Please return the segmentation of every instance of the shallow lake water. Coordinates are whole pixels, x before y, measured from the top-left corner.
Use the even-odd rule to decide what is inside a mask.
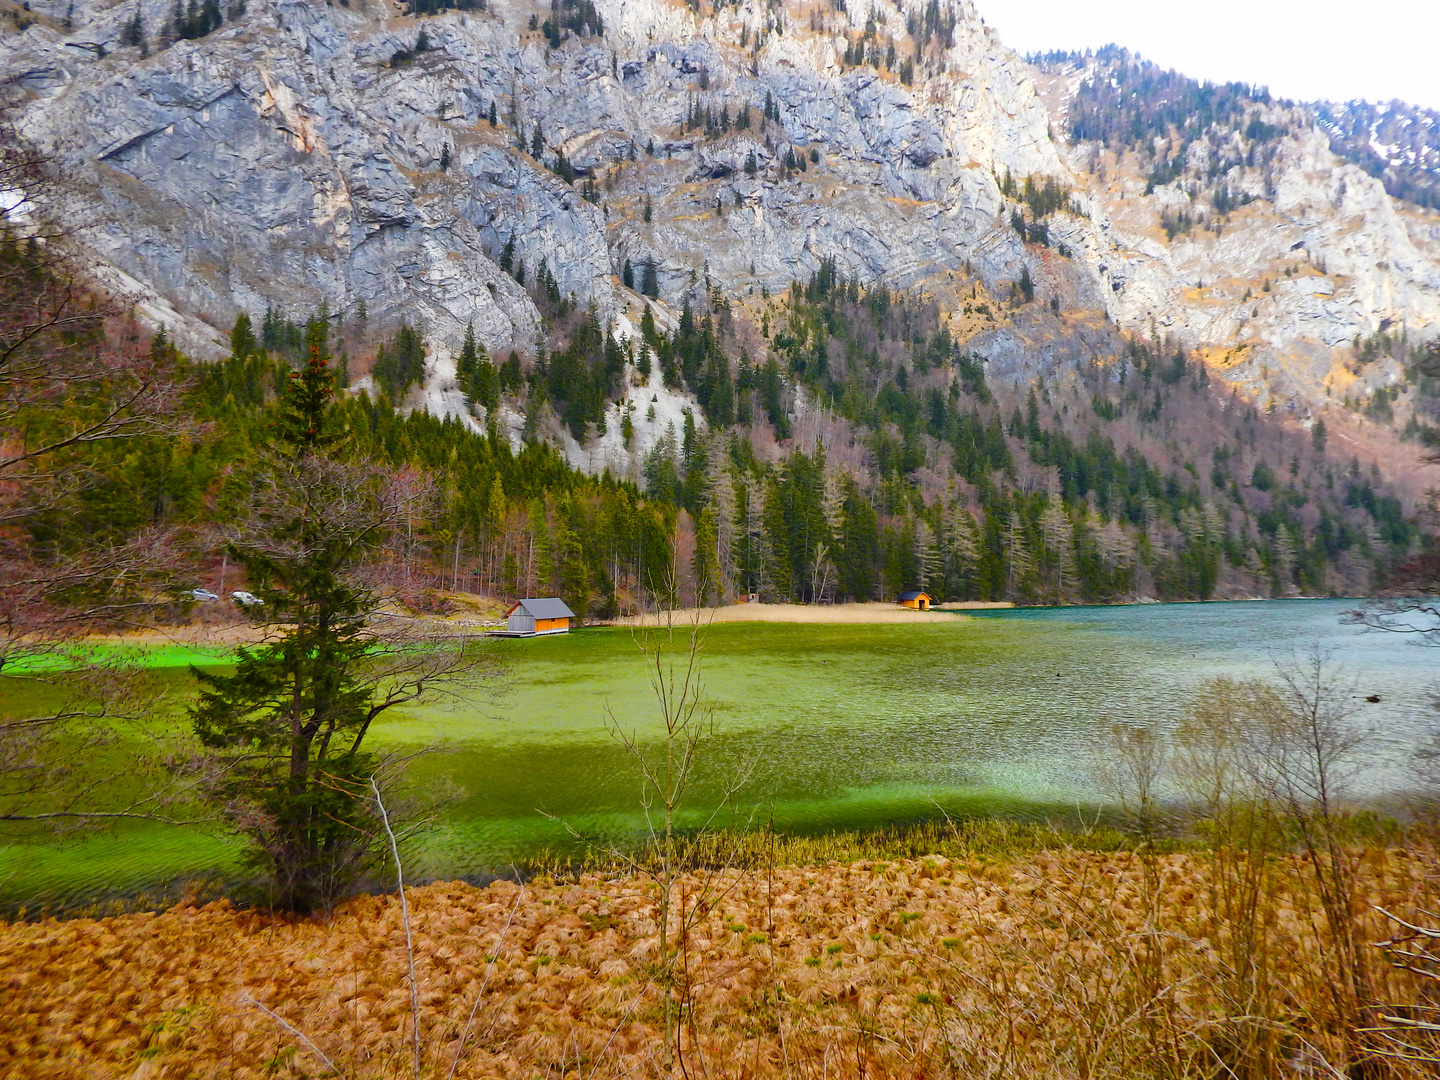
[[[725,781],[748,770],[748,779],[721,824],[774,821],[776,829],[808,832],[870,827],[949,813],[1058,817],[1092,810],[1101,800],[1094,767],[1110,722],[1168,730],[1207,676],[1266,676],[1315,643],[1329,650],[1360,724],[1371,732],[1360,782],[1369,796],[1404,788],[1415,747],[1430,719],[1429,695],[1440,674],[1440,651],[1414,647],[1408,639],[1341,624],[1350,601],[1269,602],[1020,610],[956,617],[952,623],[904,625],[717,624],[706,633],[702,677],[716,725],[688,799],[692,825],[711,807]],[[511,664],[510,691],[495,700],[472,698],[390,713],[373,729],[376,746],[401,751],[437,747],[410,764],[409,778],[420,794],[447,799],[438,826],[406,857],[412,877],[481,876],[533,860],[540,851],[576,851],[574,835],[624,842],[643,828],[638,770],[610,730],[616,725],[653,749],[660,725],[642,659],[628,630],[592,629],[557,637],[496,643]],[[140,823],[83,840],[17,842],[0,849],[0,899],[10,906],[79,905],[97,896],[142,894],[190,876],[236,874],[237,848],[220,834]],[[162,653],[151,660],[183,683],[192,654]]]

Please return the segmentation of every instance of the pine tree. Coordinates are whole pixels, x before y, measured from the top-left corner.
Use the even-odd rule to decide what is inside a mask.
[[[143,25],[141,6],[137,3],[132,19],[126,23],[121,38],[122,46],[140,48],[142,55],[148,55],[148,45]]]
[[[715,509],[707,505],[702,509],[696,522],[695,533],[695,544],[692,560],[692,568],[695,576],[697,589],[697,607],[711,607],[722,599],[724,590],[717,548],[717,537]]]
[[[276,427],[282,458],[267,472],[266,497],[229,554],[245,567],[250,587],[264,596],[263,615],[282,630],[278,641],[239,651],[232,675],[193,669],[202,688],[191,716],[199,741],[218,752],[227,769],[212,795],[253,845],[252,858],[267,874],[271,903],[284,910],[309,911],[332,905],[365,869],[372,850],[372,811],[365,795],[378,763],[362,744],[371,722],[384,706],[375,706],[363,670],[371,647],[364,621],[373,599],[346,574],[359,555],[381,538],[372,522],[386,516],[370,485],[350,471],[329,469],[321,452],[329,440],[332,379],[315,345],[305,372],[295,372],[280,403]]]
[[[335,430],[330,404],[334,396],[334,380],[323,338],[317,335],[310,343],[310,356],[305,368],[288,373],[286,385],[277,407],[274,427],[279,443],[297,455],[312,454],[330,447],[341,438],[341,433]]]
[[[475,337],[473,323],[467,325],[464,341],[456,363],[457,382],[461,391],[471,401],[475,400],[475,384],[478,374],[479,362],[479,348]]]
[[[1022,270],[1021,276],[1017,284],[1017,292],[1019,301],[1027,304],[1033,301],[1035,293],[1034,284],[1027,265]]]
[[[231,355],[234,360],[242,363],[260,350],[254,336],[251,321],[248,313],[242,312],[237,316],[231,335]]]

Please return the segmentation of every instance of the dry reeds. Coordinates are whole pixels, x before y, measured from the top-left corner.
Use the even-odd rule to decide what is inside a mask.
[[[1217,875],[1231,872],[1211,853],[1096,852],[1055,847],[1013,857],[925,858],[777,866],[771,876],[737,868],[678,874],[673,884],[676,907],[703,893],[710,899],[701,915],[685,917],[679,998],[684,1002],[674,1068],[699,1076],[1005,1076],[1110,1078],[1322,1074],[1323,1064],[1344,1065],[1350,1038],[1325,986],[1328,924],[1303,858],[1274,854],[1255,910],[1264,934],[1264,979],[1238,977],[1232,933]],[[10,925],[0,930],[0,1076],[243,1077],[325,1075],[323,1056],[345,1077],[390,1077],[412,1072],[412,1012],[404,922],[398,897],[359,897],[322,922],[236,910],[225,902],[107,919]],[[662,1076],[662,1029],[667,1013],[657,891],[653,878],[588,875],[567,882],[407,888],[424,1076]],[[1436,882],[1412,853],[1374,849],[1358,860],[1357,888],[1387,911],[1435,909]],[[1420,976],[1393,966],[1374,975],[1383,1001],[1420,1001]],[[1390,932],[1374,909],[1357,916],[1357,931],[1378,942]],[[303,1040],[246,1003],[257,1001]],[[1420,1067],[1390,1059],[1390,1076]]]

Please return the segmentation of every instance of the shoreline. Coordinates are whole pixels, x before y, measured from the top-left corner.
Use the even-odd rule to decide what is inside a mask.
[[[742,623],[870,625],[953,622],[970,617],[969,612],[1018,612],[1084,610],[1154,606],[1243,604],[1300,601],[1349,601],[1361,605],[1375,598],[1319,596],[1273,597],[1252,596],[1188,600],[1162,600],[1138,597],[1109,603],[1028,605],[1007,601],[957,601],[935,605],[927,611],[915,611],[882,601],[835,604],[735,604],[706,608],[688,608],[593,620],[587,627],[652,627],[664,625],[667,615],[679,626],[700,623]],[[168,627],[94,633],[75,639],[79,645],[221,647],[257,644],[265,638],[265,628],[243,621],[216,623],[199,621]],[[494,618],[476,621],[473,611],[463,610],[474,604],[498,604],[493,598],[454,594],[462,609],[449,616],[405,616],[434,630],[482,637],[502,622]]]
[[[745,603],[712,608],[693,608],[620,617],[607,621],[607,625],[623,627],[655,627],[673,623],[676,627],[741,622],[809,624],[856,624],[952,623],[967,617],[962,613],[974,610],[1008,610],[1015,606],[1010,602],[961,601],[924,611],[906,609],[892,603],[874,602],[826,605]]]

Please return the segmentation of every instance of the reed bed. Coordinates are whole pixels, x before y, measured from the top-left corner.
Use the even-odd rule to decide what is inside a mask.
[[[1301,858],[1272,859],[1244,942],[1219,911],[1225,863],[1210,852],[1137,853],[1060,847],[1015,852],[771,865],[757,848],[743,867],[698,868],[678,878],[671,903],[704,905],[671,943],[675,963],[665,965],[657,932],[657,888],[650,877],[593,873],[484,887],[446,882],[407,890],[419,1004],[420,1075],[431,1077],[605,1077],[665,1075],[658,1051],[665,995],[680,1003],[676,1077],[1137,1077],[1320,1075],[1353,1062],[1354,1033],[1333,1013],[1325,972],[1326,925]],[[406,935],[398,897],[350,899],[324,919],[286,918],[217,902],[117,917],[0,925],[0,1075],[20,1077],[412,1077],[413,1028]],[[1366,849],[1359,874],[1366,905],[1354,913],[1368,942],[1389,932],[1372,903],[1400,912],[1436,907],[1436,863],[1416,850]],[[1418,1001],[1420,976],[1376,964],[1376,993],[1386,1001]],[[1416,1076],[1433,1066],[1387,1059],[1371,1065],[1370,1075]]]

